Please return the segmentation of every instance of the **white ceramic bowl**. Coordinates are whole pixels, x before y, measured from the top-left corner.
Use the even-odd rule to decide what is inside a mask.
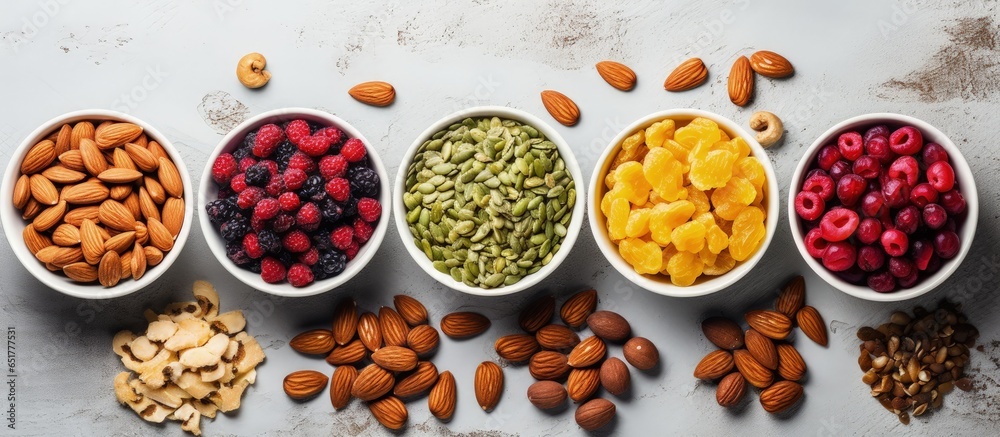
[[[767,154],[754,137],[732,121],[714,113],[693,109],[671,109],[650,114],[634,122],[618,134],[610,143],[601,156],[591,178],[588,195],[590,227],[601,251],[615,269],[631,282],[654,293],[676,297],[692,297],[710,294],[730,286],[746,275],[762,258],[773,238],[779,217],[779,192],[775,174]],[[757,157],[764,167],[767,181],[765,196],[766,217],[765,221],[766,235],[761,245],[751,257],[737,264],[731,271],[719,276],[702,276],[693,284],[686,287],[676,286],[664,275],[640,275],[620,254],[618,248],[609,237],[604,215],[600,208],[601,199],[607,190],[604,179],[625,138],[663,119],[674,119],[678,128],[699,117],[706,118],[716,122],[731,138],[742,137],[751,148],[753,156]]]
[[[787,208],[792,235],[800,254],[815,273],[835,288],[856,297],[872,301],[890,302],[910,299],[924,294],[934,289],[954,273],[968,253],[974,238],[979,214],[978,196],[975,181],[969,165],[955,144],[943,133],[932,125],[913,117],[890,113],[873,113],[853,117],[835,125],[822,134],[805,152],[794,173],[790,184]],[[961,242],[961,248],[955,258],[943,262],[941,267],[935,274],[923,279],[914,287],[907,289],[899,289],[890,293],[879,293],[864,285],[856,285],[846,281],[825,268],[820,261],[811,257],[804,244],[804,233],[800,219],[794,209],[795,194],[799,192],[803,181],[820,148],[828,144],[836,144],[839,134],[852,130],[863,130],[879,124],[886,124],[892,129],[908,125],[912,125],[921,131],[925,142],[934,142],[939,144],[948,152],[959,190],[967,201],[967,216],[964,223],[959,225],[958,232]]]
[[[30,273],[47,286],[60,292],[75,297],[91,299],[105,299],[127,295],[148,286],[163,274],[179,256],[189,235],[192,224],[192,183],[180,155],[169,140],[153,127],[140,119],[115,111],[96,109],[71,112],[51,119],[34,130],[21,144],[11,157],[0,190],[0,210],[6,236],[10,246],[21,263]],[[74,282],[62,275],[49,271],[30,253],[21,236],[27,222],[21,219],[21,215],[12,205],[13,188],[20,175],[20,163],[30,148],[67,123],[71,124],[85,120],[95,121],[112,120],[132,123],[142,127],[148,138],[159,143],[168,154],[179,171],[184,187],[185,210],[183,224],[171,250],[167,252],[159,265],[149,268],[139,280],[123,280],[113,287],[105,288],[99,284],[83,284]]]
[[[231,131],[223,138],[209,157],[202,175],[198,200],[198,216],[205,239],[212,252],[222,265],[235,277],[249,286],[270,294],[289,297],[298,297],[314,295],[334,289],[345,283],[360,272],[374,256],[383,240],[389,222],[391,199],[387,173],[382,161],[369,142],[357,129],[337,116],[319,110],[304,108],[284,108],[264,112],[245,121]],[[322,280],[318,280],[304,287],[295,287],[286,282],[274,284],[264,282],[259,274],[240,268],[227,257],[225,241],[210,221],[206,212],[207,203],[218,198],[218,187],[212,177],[212,165],[220,154],[233,151],[240,145],[247,134],[268,123],[278,124],[296,119],[301,119],[327,126],[334,126],[345,132],[349,138],[359,138],[366,146],[370,165],[378,175],[380,180],[379,200],[382,205],[382,214],[372,236],[360,249],[356,257],[348,262],[344,271],[336,276]]]
[[[484,296],[500,296],[512,294],[529,288],[541,281],[557,269],[570,253],[578,236],[583,221],[585,197],[582,193],[583,185],[582,173],[570,147],[556,130],[540,119],[524,111],[512,108],[496,106],[484,106],[466,109],[448,115],[430,126],[418,136],[404,155],[395,180],[393,203],[397,212],[394,217],[398,233],[409,254],[426,273],[445,286],[468,294]],[[469,286],[434,268],[431,260],[415,245],[406,218],[407,209],[403,201],[407,171],[417,151],[425,141],[438,132],[467,118],[494,116],[518,121],[535,128],[556,145],[568,171],[576,183],[577,197],[572,212],[572,217],[567,227],[567,234],[562,240],[560,250],[554,254],[552,260],[538,271],[523,278],[516,284],[489,289]]]

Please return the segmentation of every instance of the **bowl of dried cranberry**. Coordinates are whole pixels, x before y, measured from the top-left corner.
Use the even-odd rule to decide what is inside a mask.
[[[314,295],[336,288],[354,276],[371,260],[382,241],[389,223],[390,193],[385,166],[362,134],[347,122],[326,112],[303,108],[286,108],[266,112],[246,120],[224,137],[208,160],[202,176],[199,197],[199,220],[209,247],[225,268],[244,283],[267,293],[291,297]]]
[[[800,254],[817,274],[836,288],[855,297],[875,301],[901,301],[927,293],[942,283],[957,270],[972,245],[978,221],[978,195],[973,175],[964,157],[954,143],[938,129],[919,119],[899,114],[877,113],[853,117],[830,128],[811,145],[802,158],[791,181],[788,209],[791,230]]]

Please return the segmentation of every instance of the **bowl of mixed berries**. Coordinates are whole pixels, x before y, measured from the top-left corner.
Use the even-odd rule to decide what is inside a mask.
[[[955,144],[939,130],[927,123],[909,116],[882,113],[854,117],[832,127],[813,143],[802,158],[792,179],[788,207],[791,230],[801,255],[815,272],[834,287],[859,298],[876,301],[899,301],[922,295],[944,282],[959,266],[971,247],[978,220],[978,200],[975,182],[968,164]]]
[[[334,289],[354,276],[371,260],[383,239],[388,223],[390,196],[385,167],[364,136],[347,122],[326,112],[302,108],[286,108],[263,113],[244,122],[227,135],[209,158],[202,178],[199,199],[200,223],[211,251],[234,276],[256,289],[281,296],[308,296]]]

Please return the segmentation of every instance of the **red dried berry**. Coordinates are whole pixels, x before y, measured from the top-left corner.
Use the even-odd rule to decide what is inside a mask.
[[[340,154],[346,158],[348,162],[357,162],[363,159],[366,154],[366,150],[362,141],[356,138],[351,138],[345,142],[341,149]]]
[[[290,168],[285,171],[282,178],[287,190],[298,190],[306,180],[308,176],[305,172],[300,169],[294,168]]]
[[[286,234],[283,238],[282,242],[284,248],[290,252],[297,253],[307,252],[311,246],[309,237],[301,230],[295,230]]]
[[[344,252],[348,261],[353,260],[359,251],[360,247],[358,243],[353,240],[348,248],[344,250]]]
[[[272,221],[271,226],[273,231],[279,233],[283,233],[289,230],[293,226],[295,225],[295,220],[293,216],[289,214],[280,214]]]
[[[326,181],[335,178],[343,177],[346,173],[349,164],[344,156],[338,155],[327,155],[320,160],[319,165],[319,173]]]
[[[271,156],[277,148],[279,144],[285,137],[284,133],[281,128],[274,124],[266,124],[258,130],[254,145],[251,152],[257,157],[264,158]]]
[[[315,136],[322,136],[326,137],[330,139],[331,144],[339,144],[344,135],[342,131],[335,127],[326,127],[319,130],[315,133]]]
[[[357,208],[359,217],[368,222],[371,223],[378,221],[380,217],[382,210],[381,204],[376,199],[370,198],[362,198],[358,201]]]
[[[354,238],[356,242],[360,245],[366,243],[371,237],[373,235],[374,229],[369,223],[360,218],[356,218],[353,223],[354,233]]]
[[[354,231],[352,227],[344,225],[339,227],[330,233],[330,243],[336,248],[343,251],[349,247],[353,241]]]
[[[265,254],[265,250],[260,247],[257,234],[255,233],[247,233],[243,239],[243,246],[244,250],[249,257],[253,259],[256,259],[261,257]]]
[[[298,169],[308,174],[314,171],[316,167],[315,161],[310,157],[304,153],[300,152],[296,152],[289,158],[288,169]]]
[[[288,123],[285,128],[285,133],[289,141],[294,145],[299,145],[299,141],[304,138],[310,136],[311,132],[309,125],[305,120],[297,119]]]
[[[245,172],[258,161],[249,156],[244,156],[239,162],[239,172]]]
[[[300,140],[297,147],[304,153],[312,157],[317,157],[325,155],[330,147],[330,139],[324,136],[308,136]]]
[[[230,187],[234,192],[239,193],[243,192],[247,187],[245,179],[245,173],[239,173],[234,176],[230,181]]]
[[[277,197],[282,194],[285,190],[285,185],[282,177],[273,177],[268,183],[265,188],[267,194],[272,197]]]
[[[265,257],[261,263],[261,278],[268,283],[278,283],[284,280],[286,276],[286,268],[280,261],[273,257]]]
[[[325,189],[328,195],[334,200],[338,202],[345,202],[350,196],[350,185],[348,180],[343,178],[333,178],[326,183]]]
[[[319,253],[318,248],[314,247],[305,252],[299,255],[297,259],[302,263],[310,266],[314,265],[319,259]]]
[[[237,205],[242,209],[248,209],[253,207],[264,198],[265,193],[263,189],[259,187],[249,187],[239,193],[237,200]]]
[[[271,160],[261,160],[259,163],[265,167],[269,172],[271,176],[277,175],[279,172],[279,166],[275,161]]]
[[[299,208],[300,204],[300,200],[297,194],[290,192],[286,192],[281,194],[278,198],[280,205],[282,210],[288,212],[294,212]]]
[[[296,263],[289,268],[287,277],[290,284],[296,287],[303,287],[311,284],[314,280],[313,274],[309,266],[301,263]]]
[[[254,208],[253,213],[253,218],[260,220],[268,220],[277,216],[281,209],[279,201],[272,198],[265,198],[258,202]]]
[[[216,183],[224,185],[228,183],[238,170],[237,162],[232,154],[224,153],[217,157],[213,164],[212,171],[212,178]]]
[[[315,230],[318,226],[322,218],[321,212],[319,208],[315,203],[309,202],[303,204],[296,214],[296,222],[299,227],[305,230]]]

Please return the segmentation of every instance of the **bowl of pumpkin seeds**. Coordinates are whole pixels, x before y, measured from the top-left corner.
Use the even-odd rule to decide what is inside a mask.
[[[447,287],[473,295],[494,296],[507,295],[530,288],[553,272],[568,255],[578,236],[584,219],[585,195],[577,195],[584,178],[570,147],[551,126],[529,113],[512,108],[487,106],[467,109],[448,115],[421,133],[405,154],[397,175],[393,201],[397,212],[394,216],[398,232],[409,254],[432,277]]]

